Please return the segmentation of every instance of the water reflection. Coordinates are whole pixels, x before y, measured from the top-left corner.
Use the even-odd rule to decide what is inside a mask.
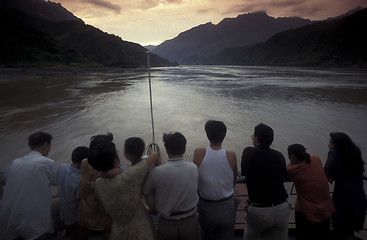
[[[156,139],[158,144],[163,148],[161,139],[163,132],[180,131],[188,138],[186,159],[191,160],[194,148],[208,145],[204,130],[204,122],[210,119],[224,120],[228,128],[228,133],[223,146],[235,151],[239,161],[244,146],[252,145],[250,137],[256,124],[263,122],[272,126],[275,132],[275,139],[273,147],[285,153],[288,145],[296,142],[304,144],[310,153],[319,155],[324,161],[327,151],[328,134],[332,131],[345,131],[360,145],[365,156],[367,125],[367,73],[362,71],[286,68],[202,66],[183,66],[171,68],[156,68],[151,71]],[[29,134],[37,130],[49,131],[54,137],[53,149],[50,155],[58,164],[69,161],[72,149],[80,145],[88,145],[92,135],[109,131],[114,133],[117,145],[121,150],[125,138],[132,136],[140,136],[148,143],[152,141],[150,115],[148,82],[146,69],[137,69],[120,72],[93,72],[81,74],[58,74],[44,75],[36,74],[0,72],[0,153],[2,157],[0,167],[7,167],[11,161],[27,152],[26,139]]]

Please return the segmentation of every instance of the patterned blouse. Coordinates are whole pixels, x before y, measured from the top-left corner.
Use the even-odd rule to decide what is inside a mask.
[[[115,177],[109,178],[97,178],[95,185],[96,194],[103,204],[106,210],[113,219],[111,234],[111,239],[118,240],[150,240],[155,239],[155,233],[152,219],[142,203],[142,186],[149,168],[148,164],[144,159],[142,161],[124,171]]]
[[[98,172],[91,167],[88,163],[88,159],[84,159],[81,164],[81,173],[80,194],[78,212],[78,223],[85,228],[95,231],[109,230],[111,227],[112,220],[110,216],[106,212],[103,206],[99,200],[96,196],[94,188],[96,177],[97,179]]]

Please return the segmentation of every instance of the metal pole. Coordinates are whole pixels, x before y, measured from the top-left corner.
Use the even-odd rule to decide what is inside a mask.
[[[151,120],[152,126],[153,143],[155,143],[155,137],[154,126],[153,113],[153,109],[152,96],[151,83],[150,66],[150,53],[149,51],[145,52],[147,53],[147,59],[148,71],[149,85],[150,101]]]

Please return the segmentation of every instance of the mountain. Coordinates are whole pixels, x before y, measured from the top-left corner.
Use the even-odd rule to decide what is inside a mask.
[[[265,41],[270,37],[279,32],[313,23],[309,20],[295,17],[280,18],[276,18],[269,16],[264,12],[257,12],[240,15],[235,18],[227,18],[222,20],[219,24],[215,25],[211,23],[202,24],[180,34],[175,38],[166,41],[156,47],[153,52],[172,61],[176,61],[181,64],[202,64],[203,60],[210,56],[218,53],[227,48],[246,46]]]
[[[319,22],[295,29],[279,33],[270,38],[266,42],[257,44],[250,47],[242,47],[227,49],[218,54],[208,58],[204,64],[252,65],[292,66],[311,66],[334,67],[367,67],[367,34],[365,33],[367,26],[367,8],[350,15]]]
[[[2,33],[5,33],[0,42],[0,66],[17,66],[72,65],[95,66],[128,68],[135,67],[147,67],[147,62],[146,49],[140,45],[135,43],[124,41],[120,37],[106,33],[92,26],[86,24],[80,19],[76,17],[60,5],[49,1],[37,0],[23,1],[25,0],[0,0],[0,6],[1,22],[0,24]],[[151,66],[170,66],[177,65],[152,53],[150,57]]]
[[[94,65],[86,59],[74,49],[63,46],[58,41],[42,31],[40,31],[25,23],[14,15],[12,11],[4,11],[0,10],[0,27],[2,35],[0,39],[0,67],[16,67],[31,66],[38,67],[36,66],[77,65],[90,66]]]
[[[144,46],[145,48],[152,52],[156,46],[154,45],[148,45]]]

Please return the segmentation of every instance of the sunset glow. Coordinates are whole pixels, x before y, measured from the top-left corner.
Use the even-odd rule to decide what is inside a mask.
[[[108,33],[120,36],[123,40],[135,42],[144,45],[152,44],[157,45],[166,40],[172,39],[182,32],[204,23],[211,22],[215,24],[219,23],[223,18],[234,18],[241,14],[249,13],[259,11],[264,11],[269,15],[275,17],[287,17],[296,16],[313,20],[321,20],[340,15],[358,6],[367,7],[367,0],[137,0],[133,1],[129,0],[54,0],[70,11],[76,16],[82,19],[86,23],[94,26]]]

